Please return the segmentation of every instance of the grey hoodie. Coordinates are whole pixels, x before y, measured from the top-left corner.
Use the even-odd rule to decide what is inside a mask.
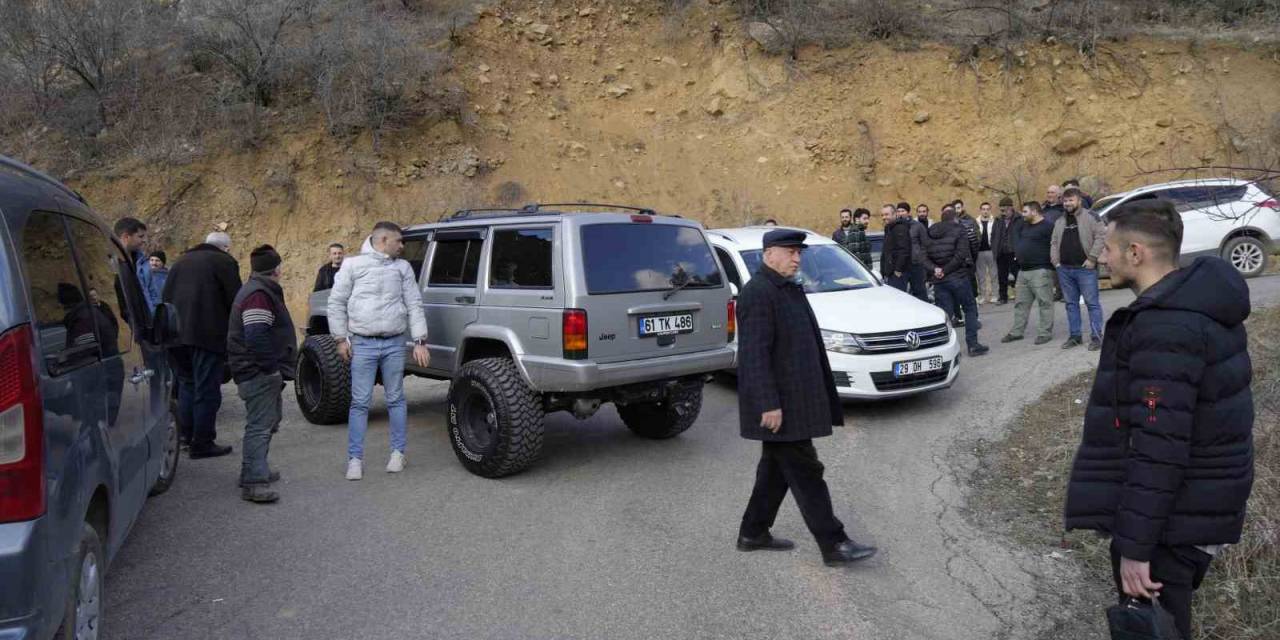
[[[353,334],[368,337],[392,337],[402,335],[409,329],[414,340],[426,339],[428,331],[420,292],[411,265],[403,259],[393,258],[373,249],[370,237],[365,240],[360,255],[345,259],[335,278],[327,306],[330,334],[343,339]]]

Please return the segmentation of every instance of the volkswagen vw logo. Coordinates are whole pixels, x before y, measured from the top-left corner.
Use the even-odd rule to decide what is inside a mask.
[[[920,347],[921,343],[920,337],[918,333],[914,331],[908,331],[903,338],[904,342],[909,350],[915,350]]]

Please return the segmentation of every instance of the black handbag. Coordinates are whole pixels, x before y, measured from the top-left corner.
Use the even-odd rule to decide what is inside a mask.
[[[1130,597],[1120,604],[1109,607],[1106,612],[1112,640],[1183,640],[1178,631],[1174,617],[1160,605],[1158,597],[1153,597],[1150,602]]]

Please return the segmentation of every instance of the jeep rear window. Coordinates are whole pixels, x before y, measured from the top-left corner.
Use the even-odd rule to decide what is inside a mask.
[[[607,224],[586,225],[581,228],[581,237],[585,277],[589,294],[607,294],[670,289],[683,284],[685,288],[723,287],[722,275],[701,230],[695,227],[665,224]]]

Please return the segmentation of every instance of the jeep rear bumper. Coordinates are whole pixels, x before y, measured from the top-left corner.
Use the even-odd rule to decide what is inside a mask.
[[[734,367],[735,352],[726,345],[717,349],[692,353],[604,364],[587,361],[579,362],[525,355],[520,357],[520,364],[533,388],[541,392],[583,392],[643,382],[676,378],[714,372]]]

